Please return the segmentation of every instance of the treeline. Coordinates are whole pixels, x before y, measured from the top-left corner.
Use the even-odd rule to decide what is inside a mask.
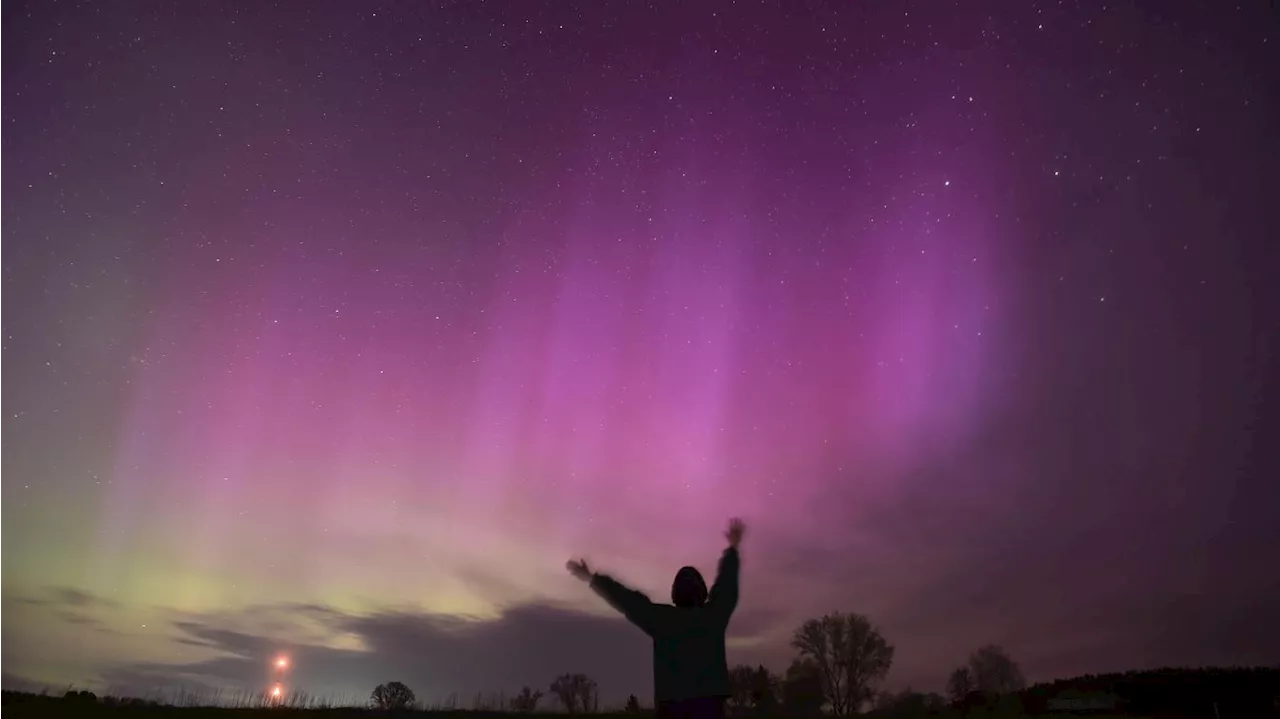
[[[863,615],[835,613],[805,622],[794,632],[791,644],[798,656],[783,675],[775,675],[764,667],[735,667],[730,671],[731,695],[728,702],[730,711],[740,714],[755,712],[802,718],[820,715],[826,710],[838,716],[850,715],[869,705],[879,696],[875,688],[893,665],[894,649],[871,622]],[[547,688],[565,714],[599,712],[598,683],[583,673],[559,675]],[[394,710],[420,706],[413,690],[398,681],[377,686],[371,696],[368,704],[377,709]],[[539,709],[543,691],[525,687],[514,697],[486,703],[476,709],[503,709],[518,712],[531,712]],[[640,700],[632,695],[623,710],[630,713],[642,711]]]
[[[957,710],[963,715],[978,710],[1022,711],[1019,693],[1026,686],[1020,668],[1003,648],[990,644],[978,648],[948,677],[947,696],[907,688],[894,692],[878,689],[892,662],[893,648],[864,616],[838,613],[807,622],[794,633],[792,645],[799,652],[784,675],[774,675],[764,667],[737,666],[730,670],[731,695],[727,707],[732,716],[758,716],[811,717],[824,714],[847,716],[864,713],[880,717],[915,717]]]
[[[1028,686],[1018,665],[1004,649],[992,643],[975,649],[945,677],[946,695],[905,689],[894,693],[880,688],[895,659],[895,648],[865,615],[837,612],[803,622],[793,633],[790,646],[797,652],[785,672],[777,674],[762,666],[734,666],[730,671],[730,694],[726,706],[732,716],[809,718],[827,714],[842,717],[865,713],[881,717],[912,717],[932,714],[1014,716],[1064,710],[1063,702],[1075,702],[1073,711],[1082,707],[1134,715],[1280,717],[1280,668],[1173,668],[1079,677]],[[565,673],[550,682],[545,693],[526,686],[515,696],[478,696],[473,711],[525,713],[556,708],[568,714],[600,712],[598,684],[584,673]],[[424,708],[412,689],[399,681],[376,686],[364,706],[385,710]],[[246,703],[254,706],[333,707],[301,695],[282,696],[278,690]],[[83,705],[101,704],[90,692],[69,692],[67,698]],[[639,698],[632,695],[623,710],[629,714],[643,711]],[[430,709],[456,711],[456,697]],[[539,704],[544,695],[555,699],[544,707]]]
[[[1005,694],[974,689],[958,699],[908,690],[878,693],[862,708],[868,718],[899,719],[926,717],[1012,717],[1078,710],[1054,708],[1053,701],[1101,698],[1114,703],[1093,712],[1114,716],[1208,717],[1265,719],[1280,716],[1280,669],[1276,668],[1174,668],[1083,676],[1046,682]],[[798,659],[781,676],[763,667],[736,666],[731,671],[732,694],[727,703],[730,717],[790,717],[813,718],[831,713],[818,668],[812,660]],[[231,708],[283,707],[335,711],[349,705],[297,696],[281,699],[263,695],[254,700],[210,702],[194,695],[175,702],[96,696],[88,691],[69,691],[62,697],[4,691],[4,708],[19,715],[46,716],[79,714],[87,710],[149,710],[216,705]],[[464,713],[471,717],[553,710],[570,715],[601,712],[596,683],[584,674],[563,674],[550,683],[549,701],[539,705],[545,693],[526,687],[516,695],[477,696],[474,705]],[[456,700],[424,707],[406,685],[392,681],[375,689],[365,706],[385,710],[421,709],[438,714],[457,714],[460,710]],[[633,694],[619,716],[652,714]],[[969,658],[990,661],[990,647],[983,647]],[[992,677],[973,676],[973,666],[965,666],[975,683],[990,682]]]
[[[1158,669],[1083,676],[1036,684],[1021,692],[1022,703],[1028,713],[1048,712],[1051,699],[1076,695],[1111,695],[1119,699],[1118,708],[1126,714],[1145,715],[1247,717],[1265,717],[1280,716],[1280,667],[1235,668],[1184,668],[1171,667]]]

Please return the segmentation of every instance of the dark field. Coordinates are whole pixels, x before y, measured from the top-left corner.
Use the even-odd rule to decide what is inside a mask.
[[[251,705],[220,707],[202,706],[175,706],[136,700],[118,700],[110,698],[92,702],[55,696],[13,692],[3,692],[3,715],[10,718],[19,717],[151,717],[158,719],[248,719],[252,717],[297,717],[301,719],[324,719],[346,717],[410,716],[434,719],[513,719],[517,713],[487,710],[414,709],[397,711],[387,711],[349,706],[326,706],[320,701],[311,702],[308,706],[275,706]],[[972,719],[1034,716],[1043,719],[1061,719],[1083,716],[1079,714],[1036,714],[991,712],[978,710],[965,714],[951,709],[938,712],[913,715],[885,714],[873,711],[859,715],[864,717],[891,716],[906,719],[933,717],[940,719]],[[1154,719],[1189,719],[1198,715],[1194,713],[1184,714],[1157,713],[1153,714],[1089,714],[1090,719],[1113,719],[1143,717]],[[652,709],[639,712],[607,711],[591,713],[594,719],[633,719],[653,716]],[[553,711],[538,711],[536,716],[546,719],[581,718],[582,714],[569,714]],[[1221,719],[1234,719],[1229,715],[1223,715]]]

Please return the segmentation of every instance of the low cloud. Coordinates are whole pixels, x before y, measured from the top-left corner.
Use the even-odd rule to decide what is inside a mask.
[[[113,692],[154,695],[160,685],[204,693],[242,689],[256,691],[271,682],[270,659],[283,652],[292,657],[288,686],[322,697],[363,698],[381,681],[403,681],[429,702],[456,695],[461,705],[469,705],[474,696],[498,691],[512,693],[527,685],[544,691],[554,677],[565,672],[585,672],[597,680],[605,702],[619,702],[632,693],[645,698],[651,694],[651,640],[620,618],[590,614],[557,605],[534,603],[512,607],[495,619],[470,619],[395,609],[354,615],[320,605],[255,606],[236,614],[223,613],[174,619],[175,642],[210,650],[214,657],[180,664],[148,662],[112,666],[101,677]],[[770,612],[746,612],[735,621],[735,636],[749,637],[768,630],[777,616]],[[249,626],[277,628],[268,633],[245,630]],[[322,634],[333,641],[316,641]]]
[[[38,693],[50,690],[48,684],[34,680],[18,674],[7,672],[0,673],[0,683],[5,691],[17,691],[34,693]]]

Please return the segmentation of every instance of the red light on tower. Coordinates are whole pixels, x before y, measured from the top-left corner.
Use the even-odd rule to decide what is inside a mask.
[[[290,658],[284,654],[279,654],[270,663],[272,670],[272,679],[271,686],[267,693],[269,702],[273,704],[282,704],[284,700],[284,696],[285,692],[283,682],[290,667]]]

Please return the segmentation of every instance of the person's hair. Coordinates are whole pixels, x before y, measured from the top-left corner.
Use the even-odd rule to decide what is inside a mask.
[[[705,604],[708,598],[708,592],[705,581],[699,571],[691,566],[685,566],[679,570],[673,582],[671,594],[673,604],[679,607],[696,607]]]

